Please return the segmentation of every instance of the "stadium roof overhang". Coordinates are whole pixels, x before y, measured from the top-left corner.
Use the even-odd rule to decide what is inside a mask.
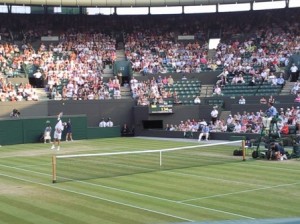
[[[183,6],[202,5],[225,4],[241,3],[262,2],[272,1],[270,0],[0,0],[0,4],[15,5],[32,5],[55,6],[70,6],[99,7],[138,7],[159,6]],[[273,1],[281,1],[279,0],[272,0]]]

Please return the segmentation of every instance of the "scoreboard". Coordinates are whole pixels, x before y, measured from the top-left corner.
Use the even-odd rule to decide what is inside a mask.
[[[150,105],[149,108],[149,113],[152,114],[172,114],[173,112],[173,105],[156,104],[155,104],[154,105]]]

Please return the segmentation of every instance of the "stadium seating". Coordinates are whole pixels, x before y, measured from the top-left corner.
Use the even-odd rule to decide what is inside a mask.
[[[164,86],[164,90],[167,91],[171,91],[173,94],[176,90],[176,92],[182,104],[184,104],[189,105],[194,104],[194,99],[195,97],[200,95],[201,91],[201,82],[198,80],[177,80],[179,81],[175,81],[173,86]]]

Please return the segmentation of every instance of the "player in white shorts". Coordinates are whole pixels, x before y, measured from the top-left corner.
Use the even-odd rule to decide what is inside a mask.
[[[55,149],[55,145],[57,145],[57,149],[59,152],[60,148],[60,144],[62,133],[64,129],[64,126],[60,118],[60,116],[58,116],[58,121],[55,127],[54,134],[54,139],[53,144],[51,148],[51,149]]]

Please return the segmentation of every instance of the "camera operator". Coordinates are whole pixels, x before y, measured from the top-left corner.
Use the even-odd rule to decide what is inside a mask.
[[[10,113],[10,117],[13,118],[18,118],[20,116],[20,112],[16,109],[12,109],[14,110]]]
[[[281,145],[278,143],[274,142],[270,144],[269,154],[269,158],[267,159],[272,160],[270,159],[278,160],[282,160],[287,159],[286,153],[282,145]]]

